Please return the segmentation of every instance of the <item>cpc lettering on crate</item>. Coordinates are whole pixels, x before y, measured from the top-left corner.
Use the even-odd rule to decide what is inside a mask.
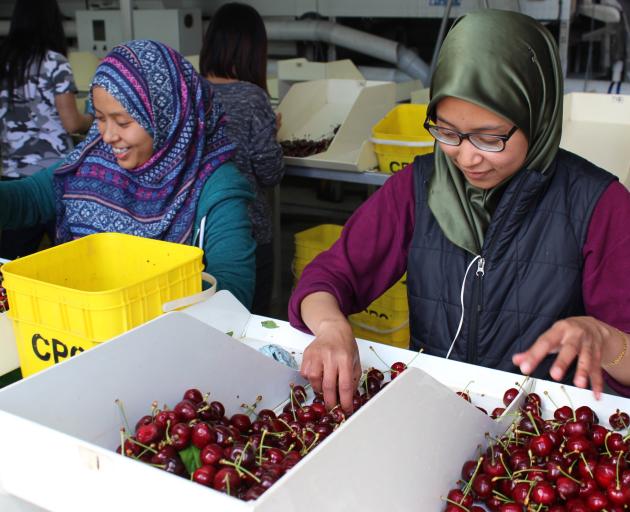
[[[69,350],[67,345],[58,339],[52,338],[52,342],[37,333],[32,336],[32,347],[34,355],[39,359],[43,361],[49,361],[52,356],[54,363],[55,363],[84,351],[83,347],[73,346]]]

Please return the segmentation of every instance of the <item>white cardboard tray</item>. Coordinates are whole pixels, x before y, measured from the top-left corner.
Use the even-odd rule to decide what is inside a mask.
[[[285,157],[285,162],[290,165],[348,171],[363,171],[377,167],[377,159],[369,140],[372,126],[388,113],[395,106],[396,88],[393,82],[375,82],[356,80],[326,79],[294,84],[279,105],[277,111],[282,114],[282,124],[278,134],[279,141],[303,138],[315,140],[332,136],[335,126],[340,125],[327,151],[308,157]]]
[[[405,511],[422,502],[430,511],[440,506],[439,489],[447,487],[462,458],[470,456],[489,430],[496,428],[493,422],[427,374],[415,368],[404,373],[363,408],[256,502],[244,502],[115,454],[121,421],[113,399],[122,398],[130,421],[134,421],[147,412],[152,400],[174,404],[187,387],[196,386],[222,398],[228,411],[235,412],[241,402],[264,396],[259,407],[276,407],[286,398],[289,383],[301,380],[297,373],[200,321],[182,313],[169,313],[106,343],[0,391],[0,424],[3,435],[0,439],[0,483],[8,493],[51,511],[160,510],[168,503],[177,502],[179,508],[202,508],[226,511],[301,511],[394,510]],[[439,434],[454,440],[446,446],[426,442],[426,437]],[[373,471],[374,454],[387,472]],[[411,485],[422,473],[426,486]],[[385,432],[390,440],[382,443]]]

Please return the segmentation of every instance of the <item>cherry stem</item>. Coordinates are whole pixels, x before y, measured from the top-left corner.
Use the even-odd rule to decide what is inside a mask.
[[[513,500],[503,494],[499,491],[495,489],[492,490],[493,494],[500,500],[506,503],[511,503],[514,501]]]
[[[116,398],[115,402],[117,405],[121,414],[123,421],[127,431],[129,432],[131,431],[128,420],[126,416],[122,400]]]
[[[523,383],[515,382],[515,384],[521,391],[521,392],[525,393],[524,384],[528,381],[530,377],[528,376],[526,376],[522,382]]]
[[[576,483],[580,485],[582,484],[582,482],[578,480],[565,471],[560,465],[556,465],[556,468],[562,475]]]
[[[469,391],[468,390],[470,385],[474,383],[474,380],[470,380],[472,381],[469,381],[463,390],[462,393],[468,393],[469,395]]]
[[[242,473],[246,474],[259,484],[261,480],[252,473],[243,467],[236,463],[226,459],[222,459],[219,461],[221,465],[222,464],[234,467],[239,474]],[[226,480],[226,485],[229,485],[229,479]]]
[[[613,433],[609,431],[606,435],[604,441],[604,446],[606,450],[606,452],[608,456],[612,456],[612,454],[609,449],[608,446],[608,439],[611,435]]]
[[[120,430],[121,446],[121,453],[123,456],[127,456],[125,452],[125,443],[126,439],[125,430],[123,426]]]
[[[447,498],[442,497],[442,499],[446,501],[446,502],[458,507],[467,512],[470,512],[470,510],[462,504],[450,499],[450,498],[447,497]]]
[[[237,458],[235,462],[236,462],[236,464],[240,466],[242,464],[242,460],[246,450],[251,444],[251,442],[252,441],[248,440],[241,452],[239,456]]]
[[[585,467],[589,474],[591,478],[594,478],[594,476],[584,455],[581,451],[580,453],[580,457],[584,463]]]
[[[423,354],[424,349],[422,348],[419,349],[419,350],[406,365],[407,366],[409,367],[422,352]]]
[[[616,489],[618,490],[620,489],[619,474],[619,465],[621,458],[622,453],[619,453],[618,456],[616,466]]]
[[[546,390],[543,392],[545,396],[549,399],[556,409],[558,409],[559,408],[557,404],[555,402],[551,397],[548,391]]]
[[[376,351],[373,346],[370,345],[369,348],[384,365],[391,371],[390,366],[390,365],[385,362]]]
[[[563,385],[560,385],[561,389],[567,398],[571,407],[574,421],[577,421],[576,415],[572,401],[570,396]]]
[[[512,475],[512,474],[505,463],[503,458],[503,454],[501,453],[499,456],[500,461],[502,465],[511,479]]]
[[[540,436],[540,433],[538,429],[537,425],[531,412],[532,411],[527,411],[527,414],[530,420],[531,421],[537,436]]]
[[[474,480],[483,461],[484,457],[480,456],[477,462],[477,465],[473,473],[468,481],[465,486],[463,492],[464,496],[467,496],[472,486],[472,484]]]
[[[264,439],[267,433],[267,429],[264,429],[262,433],[261,438],[259,449],[258,466],[262,465],[262,458],[264,443]]]
[[[149,446],[145,445],[133,438],[129,437],[128,440],[134,444],[141,447],[142,448],[146,450],[144,451],[149,451],[155,454],[156,452],[157,454],[157,450]]]

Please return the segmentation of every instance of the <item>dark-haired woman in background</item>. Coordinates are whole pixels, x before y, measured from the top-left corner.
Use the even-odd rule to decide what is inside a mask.
[[[247,5],[236,3],[228,3],[219,8],[214,15],[206,32],[200,58],[200,72],[213,84],[213,88],[228,117],[227,131],[230,137],[237,145],[235,161],[239,169],[248,179],[254,188],[256,196],[249,209],[255,239],[257,243],[256,258],[256,287],[252,309],[254,313],[268,316],[273,278],[273,259],[271,209],[264,190],[276,186],[283,178],[283,160],[281,148],[276,138],[278,122],[271,107],[266,85],[267,53],[267,38],[263,20],[255,9]]]
[[[62,22],[62,16],[56,0],[21,0],[15,4],[8,36],[0,46],[0,150],[2,157],[2,179],[17,179],[31,175],[61,160],[72,148],[70,133],[87,131],[93,119],[91,115],[83,115],[78,111],[75,101],[76,88],[70,66],[66,57],[67,47]],[[0,238],[0,256],[11,259],[28,254],[36,250],[47,227],[43,224],[30,228],[15,230],[4,230]]]

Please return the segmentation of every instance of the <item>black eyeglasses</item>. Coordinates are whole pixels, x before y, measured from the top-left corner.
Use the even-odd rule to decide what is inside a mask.
[[[428,118],[424,121],[424,128],[438,141],[451,146],[459,146],[465,138],[469,140],[471,144],[482,151],[493,152],[500,152],[504,150],[507,142],[510,138],[518,129],[515,124],[506,135],[498,135],[473,132],[469,133],[463,133],[447,128],[431,124]]]

